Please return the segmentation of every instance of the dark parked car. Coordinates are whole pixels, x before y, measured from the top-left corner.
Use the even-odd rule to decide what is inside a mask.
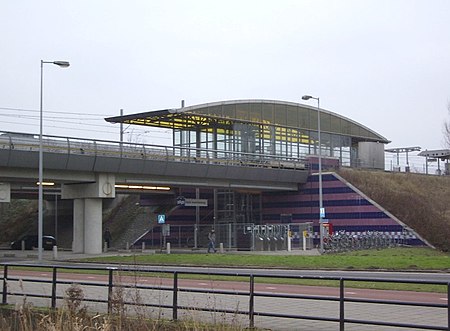
[[[26,250],[30,250],[38,247],[38,236],[36,235],[26,235],[15,241],[11,242],[11,249],[19,250],[22,249],[22,241],[26,242],[25,243],[25,248]],[[43,236],[42,245],[44,250],[51,250],[54,248],[52,247],[56,245],[56,240],[53,236],[49,236],[45,235],[47,236]]]

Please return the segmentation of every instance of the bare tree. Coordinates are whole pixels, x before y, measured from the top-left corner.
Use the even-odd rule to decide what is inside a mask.
[[[450,119],[446,120],[448,121],[444,121],[444,125],[443,129],[444,139],[445,146],[448,148],[450,148]],[[449,116],[450,118],[450,101],[447,106]]]

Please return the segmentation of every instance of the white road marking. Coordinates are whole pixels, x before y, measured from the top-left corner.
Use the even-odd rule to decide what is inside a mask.
[[[354,295],[358,293],[354,292],[345,292],[345,294],[347,294]]]
[[[87,276],[88,279],[94,279],[97,277],[91,276]]]
[[[273,290],[278,289],[275,287],[265,287],[266,289]]]
[[[440,300],[448,301],[448,298],[440,298]]]
[[[208,285],[208,283],[198,283],[198,285],[204,286]]]

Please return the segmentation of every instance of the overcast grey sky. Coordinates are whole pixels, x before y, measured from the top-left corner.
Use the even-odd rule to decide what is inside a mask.
[[[301,95],[308,94],[320,97],[322,107],[352,119],[376,131],[393,142],[386,147],[420,146],[424,149],[438,149],[443,147],[442,124],[448,117],[447,105],[450,99],[450,0],[347,0],[331,1],[247,0],[205,1],[183,0],[147,1],[79,0],[67,1],[3,0],[0,4],[0,21],[1,41],[0,118],[2,130],[38,133],[40,60],[68,60],[72,66],[66,70],[49,64],[44,67],[45,122],[44,133],[91,138],[119,139],[119,127],[104,122],[103,117],[118,115],[121,107],[126,114],[144,111],[178,107],[184,98],[187,105],[234,99],[266,99],[301,102]],[[159,133],[140,138],[149,143],[158,142]],[[143,129],[134,132],[137,137]]]

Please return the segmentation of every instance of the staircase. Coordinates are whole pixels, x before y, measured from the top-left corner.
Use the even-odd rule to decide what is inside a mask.
[[[150,230],[156,222],[156,216],[149,207],[139,207],[142,211],[134,219],[130,219],[127,223],[127,226],[120,236],[119,235],[114,241],[113,237],[112,247],[119,249],[124,249],[131,246],[134,242],[144,234]]]

